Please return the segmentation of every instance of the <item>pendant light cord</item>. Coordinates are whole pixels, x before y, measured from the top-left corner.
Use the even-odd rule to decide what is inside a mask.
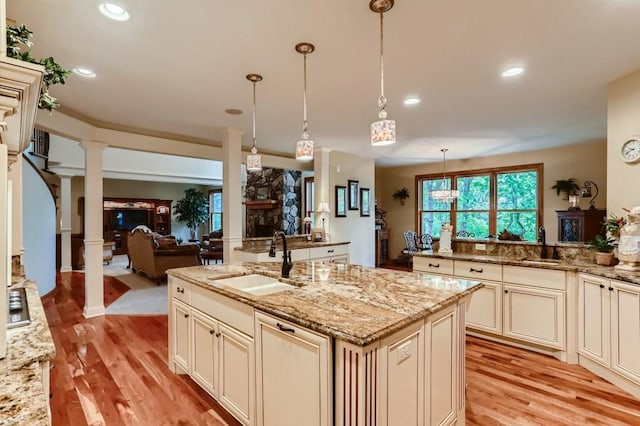
[[[443,153],[443,170],[442,189],[445,190],[446,188],[446,183],[445,185],[446,177],[446,153],[447,149],[441,149],[441,150]]]
[[[383,34],[383,18],[384,14],[381,10],[380,15],[380,92],[381,94],[378,100],[378,104],[381,111],[385,109],[387,100],[384,94],[384,71],[383,48],[384,41]]]
[[[256,82],[252,80],[253,86],[253,101],[252,122],[253,140],[253,144],[252,148],[256,149]]]
[[[304,78],[303,93],[303,138],[306,133],[308,138],[308,132],[307,109],[307,101],[306,97],[307,83],[307,55],[305,52],[303,55],[303,74]]]

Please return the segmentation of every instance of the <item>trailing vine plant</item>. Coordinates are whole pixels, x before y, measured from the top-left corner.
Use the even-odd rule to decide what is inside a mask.
[[[7,25],[6,33],[7,43],[7,51],[6,53],[8,57],[44,66],[43,82],[41,86],[38,107],[51,112],[59,106],[56,99],[49,94],[49,86],[57,84],[65,84],[65,80],[69,77],[70,71],[57,64],[53,57],[38,59],[34,58],[31,52],[32,43],[31,38],[34,33],[23,24],[15,27]]]

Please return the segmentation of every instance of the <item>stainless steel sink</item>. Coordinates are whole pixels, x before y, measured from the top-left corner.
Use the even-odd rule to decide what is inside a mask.
[[[251,294],[259,296],[271,294],[296,288],[295,286],[282,282],[275,278],[269,276],[258,274],[250,274],[229,278],[213,280],[216,283],[222,285]]]

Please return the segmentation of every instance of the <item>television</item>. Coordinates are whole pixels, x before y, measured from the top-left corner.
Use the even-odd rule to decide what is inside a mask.
[[[118,209],[114,210],[110,210],[108,216],[108,223],[103,224],[111,230],[130,230],[139,225],[144,225],[152,229],[154,228],[152,218],[153,210],[139,209]]]

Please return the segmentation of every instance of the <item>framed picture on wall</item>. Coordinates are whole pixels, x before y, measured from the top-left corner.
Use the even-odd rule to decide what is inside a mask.
[[[358,199],[358,186],[359,182],[354,180],[348,180],[348,210],[359,210]]]
[[[371,216],[370,215],[370,189],[368,188],[360,188],[360,216],[365,217]]]
[[[335,217],[347,217],[347,187],[343,186],[335,186]]]

